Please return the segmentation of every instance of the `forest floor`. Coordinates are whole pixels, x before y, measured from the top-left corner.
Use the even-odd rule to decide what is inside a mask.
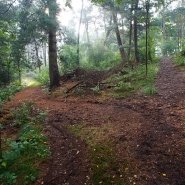
[[[49,139],[52,155],[51,160],[41,166],[43,174],[34,184],[57,185],[77,185],[92,184],[90,179],[94,169],[90,149],[94,147],[95,152],[98,144],[107,143],[111,143],[111,147],[110,154],[114,150],[118,164],[117,168],[121,168],[115,174],[111,172],[113,179],[117,176],[128,185],[134,184],[141,185],[185,185],[185,73],[177,69],[172,62],[170,58],[163,58],[160,64],[160,70],[156,79],[156,86],[158,93],[153,96],[146,96],[136,95],[121,99],[115,99],[105,96],[89,94],[83,97],[75,96],[61,96],[59,92],[64,91],[64,87],[72,86],[77,82],[67,82],[50,95],[44,93],[40,86],[34,87],[29,87],[16,94],[14,98],[3,107],[7,110],[19,105],[21,100],[34,100],[36,107],[45,110],[49,110],[49,119],[46,125],[45,133]],[[124,184],[117,181],[112,180],[109,184],[115,185]],[[103,182],[98,182],[95,184],[106,184]],[[2,133],[10,134],[8,130]]]

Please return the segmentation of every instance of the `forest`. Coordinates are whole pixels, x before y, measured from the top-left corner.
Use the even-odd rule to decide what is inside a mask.
[[[185,0],[44,0],[0,0],[0,184],[5,185],[85,185],[134,185],[163,185],[172,184],[176,185],[185,184],[185,67]]]

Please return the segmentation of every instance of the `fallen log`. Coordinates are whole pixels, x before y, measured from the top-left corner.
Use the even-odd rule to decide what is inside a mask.
[[[66,91],[66,95],[68,93],[79,85],[83,83],[83,81],[81,81],[79,82],[70,88]]]

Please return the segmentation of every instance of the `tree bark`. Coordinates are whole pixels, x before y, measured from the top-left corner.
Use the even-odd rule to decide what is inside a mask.
[[[182,14],[181,21],[182,19],[181,26],[181,39],[182,37],[181,42],[181,47],[183,50],[183,46],[184,32],[184,19],[185,15],[184,14],[184,10],[182,10]],[[181,6],[184,8],[185,2],[184,0],[182,0]]]
[[[85,25],[86,32],[88,47],[90,43],[89,34],[88,28],[89,30],[88,20],[85,24]]]
[[[163,41],[166,41],[166,24],[165,11],[165,2],[164,2],[162,14],[162,21],[163,35]]]
[[[180,18],[178,16],[178,34],[177,32],[178,40],[178,51],[180,51],[180,47],[181,43],[180,45],[181,40],[180,33]]]
[[[57,49],[56,32],[56,26],[53,26],[53,28],[50,28],[49,33],[49,68],[50,84],[50,88],[52,88],[60,85],[59,80],[59,74],[57,60]],[[50,3],[56,4],[56,0],[53,0],[51,3],[51,0],[48,0],[49,8],[49,16],[54,20],[52,21],[56,21],[56,9],[51,6]]]
[[[129,42],[128,55],[128,59],[130,60],[131,47],[132,39],[132,31],[133,27],[132,22],[133,19],[132,18],[133,7],[133,3],[131,4],[130,17],[130,22],[129,35]]]
[[[110,16],[109,25],[107,26],[109,26],[107,30],[105,25],[105,29],[106,35],[105,38],[104,45],[106,45],[106,42],[111,32],[111,28],[110,28],[112,24],[112,16]]]
[[[39,74],[41,70],[41,68],[40,70],[41,66],[41,62],[39,56],[38,46],[37,43],[36,39],[34,39],[35,48],[36,56],[36,61],[37,59],[36,63],[37,61],[37,66],[39,69]]]
[[[20,86],[22,82],[21,77],[21,69],[20,62],[20,58],[19,58],[17,66],[18,68],[19,82]]]
[[[145,24],[146,28],[146,77],[148,74],[148,29],[149,15],[149,4],[147,0],[146,2],[146,26]]]
[[[138,34],[137,24],[138,20],[137,22],[137,15],[138,5],[139,1],[137,0],[135,1],[134,14],[134,42],[135,56],[135,61],[137,65],[139,62],[139,58],[138,43],[138,39],[137,32]]]
[[[43,46],[43,52],[44,64],[46,68],[47,63],[46,65],[47,61],[46,63],[46,43],[44,41]]]
[[[113,22],[115,26],[115,30],[117,41],[118,44],[121,57],[123,63],[126,62],[126,57],[125,52],[123,47],[121,38],[119,28],[118,29],[117,17],[115,13],[116,12],[112,12]]]
[[[57,55],[56,38],[56,32],[54,31],[50,31],[49,34],[49,66],[50,82],[50,88],[52,88],[60,85],[59,82],[59,74],[57,62]]]
[[[82,1],[82,5],[81,10],[79,23],[78,32],[77,45],[77,66],[81,65],[80,64],[80,53],[79,49],[80,41],[80,31],[82,19],[83,8],[84,2],[83,4],[83,0]]]
[[[165,10],[166,6],[165,8],[166,5],[165,0],[164,1],[162,13],[162,29],[163,43],[164,44],[166,40],[166,23]],[[163,52],[163,55],[167,55],[167,52],[163,50],[162,54]]]

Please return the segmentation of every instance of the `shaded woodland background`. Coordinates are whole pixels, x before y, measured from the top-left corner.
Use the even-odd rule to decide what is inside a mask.
[[[0,18],[1,22],[0,29],[0,48],[1,53],[0,58],[0,81],[1,85],[5,85],[17,81],[21,82],[25,73],[30,73],[34,77],[39,77],[38,73],[46,76],[44,83],[48,84],[50,79],[50,87],[59,86],[59,76],[78,67],[87,68],[92,68],[98,70],[108,70],[122,62],[126,66],[134,66],[140,63],[145,64],[155,62],[157,57],[164,55],[169,55],[184,51],[184,16],[185,12],[184,8],[185,0],[173,1],[138,0],[132,1],[131,0],[117,1],[106,0],[105,2],[79,0],[79,7],[73,7],[73,1],[68,1],[64,4],[59,6],[56,1],[37,0],[37,1],[26,0],[14,1],[8,0],[0,2]],[[61,15],[61,11],[74,11],[74,17],[69,18]],[[68,26],[62,25],[63,19],[69,19]],[[41,82],[44,79],[40,77]]]

